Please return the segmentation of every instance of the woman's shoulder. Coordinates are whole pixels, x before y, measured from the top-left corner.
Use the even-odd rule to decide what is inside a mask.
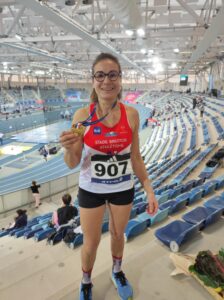
[[[138,112],[134,107],[127,105],[123,103],[123,104],[125,108],[126,112],[128,115],[129,116],[132,118],[132,117],[135,118],[138,116]]]
[[[88,117],[89,115],[90,105],[87,105],[87,106],[80,108],[75,112],[74,117],[75,121],[77,119],[80,119],[80,121],[83,119]]]

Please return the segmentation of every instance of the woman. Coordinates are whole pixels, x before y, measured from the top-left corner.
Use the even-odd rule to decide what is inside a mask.
[[[74,114],[73,123],[77,128],[72,131],[63,132],[60,137],[60,141],[65,150],[64,158],[67,165],[72,169],[80,163],[83,147],[85,155],[81,166],[78,195],[80,210],[80,218],[84,239],[81,256],[83,276],[80,288],[80,300],[92,299],[92,291],[91,274],[96,256],[97,249],[100,241],[103,218],[107,202],[110,215],[109,225],[111,237],[111,248],[113,264],[112,269],[112,280],[121,299],[130,299],[133,294],[132,288],[121,269],[124,246],[124,231],[129,219],[134,195],[132,169],[142,184],[146,193],[149,205],[148,210],[151,215],[157,212],[158,205],[139,151],[138,131],[139,127],[139,117],[137,111],[133,108],[120,103],[122,89],[121,82],[122,73],[120,64],[116,57],[107,53],[101,53],[94,61],[92,69],[92,81],[93,89],[91,97],[92,102],[89,107],[81,108]],[[81,134],[84,127],[86,132]]]
[[[15,229],[21,228],[26,226],[27,224],[27,216],[26,212],[28,211],[25,210],[19,209],[16,211],[17,215],[14,219],[14,222],[9,224],[9,226],[5,229],[6,228],[2,228],[2,230],[11,231]]]
[[[32,181],[32,184],[30,188],[31,188],[33,197],[35,202],[35,208],[36,208],[40,207],[38,206],[42,204],[40,201],[40,195],[39,191],[40,185],[38,185],[37,186],[36,181]]]
[[[71,204],[72,198],[70,194],[68,193],[67,193],[62,196],[62,206],[59,208],[53,213],[52,220],[52,224],[58,227],[61,225],[67,224],[70,220],[75,218],[78,214],[78,211],[76,207],[72,205]]]

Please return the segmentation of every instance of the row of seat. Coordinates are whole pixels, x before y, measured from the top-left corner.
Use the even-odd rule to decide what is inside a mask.
[[[186,141],[187,133],[185,129],[182,133],[181,137],[180,142],[176,151],[174,155],[178,155],[182,153],[184,148],[185,143],[186,145]]]
[[[180,184],[191,172],[195,169],[208,154],[218,145],[216,144],[212,144],[199,154],[197,158],[194,160],[180,173],[172,180],[172,183]]]
[[[173,150],[178,137],[178,136],[177,132],[175,132],[168,148],[166,152],[162,158],[164,159],[170,156],[170,155]]]
[[[216,129],[218,136],[218,140],[224,139],[224,130],[223,128],[217,119],[218,118],[212,117],[211,119]]]
[[[179,161],[172,167],[167,171],[160,176],[160,178],[152,182],[152,186],[155,190],[157,188],[166,180],[175,172],[187,162],[195,155],[200,151],[199,149],[197,150],[195,149],[189,153],[183,158]]]
[[[194,122],[188,113],[187,115],[186,113],[186,117],[187,117],[189,122],[190,122],[192,130],[191,136],[190,145],[188,149],[189,150],[191,150],[195,148],[196,146],[196,127]]]
[[[146,198],[143,192],[137,193],[134,202],[133,210],[135,210],[131,217],[135,217],[135,219],[131,219],[128,223],[127,227],[125,231],[125,235],[126,241],[141,233],[147,228],[157,223],[162,221],[167,218],[169,214],[172,214],[178,211],[187,205],[190,205],[201,199],[201,198],[213,193],[217,189],[224,188],[224,176],[217,178],[202,185],[194,188],[190,191],[176,197],[176,199],[168,201],[159,206],[158,212],[153,216],[149,215],[145,210],[147,206]],[[219,197],[214,197],[205,203],[211,206],[215,204],[217,207],[217,209],[222,209],[221,212],[211,213],[212,220],[208,219],[206,220],[207,224],[211,223],[221,216],[221,213],[224,212],[224,193]],[[205,220],[200,217],[200,225],[198,229],[205,225],[203,222]],[[175,227],[176,221],[171,225]],[[189,228],[188,224],[183,226]],[[192,215],[195,214],[194,209]],[[204,216],[206,213],[204,211]],[[177,225],[177,230],[179,228]],[[186,216],[189,218],[189,215]],[[142,208],[144,209],[137,209]],[[212,212],[211,210],[208,211]]]
[[[163,163],[159,164],[159,166],[155,169],[154,167],[154,170],[148,170],[150,175],[149,174],[149,179],[153,180],[163,173],[165,171],[166,171],[176,163],[184,156],[182,155],[175,157],[171,160],[167,161],[163,161]]]
[[[202,145],[206,145],[210,143],[210,136],[208,131],[208,127],[205,121],[203,120],[201,120],[201,124],[203,133],[203,137],[204,141]]]
[[[166,137],[162,142],[160,146],[157,151],[156,155],[154,156],[152,161],[155,162],[159,159],[162,153],[167,145],[168,141],[169,141],[169,137]]]
[[[163,243],[167,246],[174,252],[178,252],[181,245],[207,226],[217,221],[224,213],[224,193],[222,193],[221,196],[216,196],[211,198],[205,202],[203,207],[200,206],[183,215],[182,217],[183,221],[181,220],[176,220],[160,228],[155,231],[155,236]]]

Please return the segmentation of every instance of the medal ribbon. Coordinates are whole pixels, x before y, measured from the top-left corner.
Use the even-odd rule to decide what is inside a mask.
[[[88,126],[94,125],[104,120],[115,106],[116,106],[117,102],[117,99],[113,104],[109,112],[108,111],[105,115],[98,119],[94,121],[90,121],[95,114],[96,112],[96,104],[94,107],[92,111],[86,120],[79,122],[74,125],[75,128],[79,128],[81,126],[87,127]]]

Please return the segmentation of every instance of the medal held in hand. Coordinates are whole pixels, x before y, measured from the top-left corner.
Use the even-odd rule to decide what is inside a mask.
[[[72,127],[71,129],[72,133],[77,134],[79,136],[83,136],[86,128],[88,126],[94,125],[104,120],[115,106],[116,106],[117,100],[116,100],[113,105],[110,111],[102,117],[96,120],[92,121],[90,121],[96,112],[96,104],[94,107],[88,118],[85,120],[72,125]]]
[[[77,123],[77,124],[72,125],[71,131],[73,132],[71,133],[77,134],[79,136],[83,136],[85,131],[85,125],[84,127],[81,123]]]

